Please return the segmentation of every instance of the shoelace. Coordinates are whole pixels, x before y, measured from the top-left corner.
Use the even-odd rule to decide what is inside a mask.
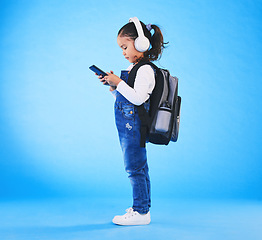
[[[127,214],[126,212],[125,217],[125,218],[129,218],[133,216],[134,215],[136,215],[136,213],[131,206],[130,208],[126,209]]]
[[[126,210],[127,213],[131,213],[134,212],[132,207],[131,207],[127,209]]]

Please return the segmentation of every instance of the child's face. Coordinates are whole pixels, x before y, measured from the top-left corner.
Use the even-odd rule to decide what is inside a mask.
[[[117,42],[119,46],[123,51],[123,54],[126,59],[131,63],[135,63],[139,59],[142,57],[143,57],[143,53],[136,50],[134,44],[134,40],[128,37],[122,37],[118,36],[117,38]]]

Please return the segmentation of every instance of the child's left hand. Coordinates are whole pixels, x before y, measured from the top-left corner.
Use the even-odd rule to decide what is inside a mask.
[[[107,72],[108,76],[105,76],[104,78],[110,86],[117,86],[119,83],[120,82],[122,81],[119,77],[114,74],[113,71],[111,71],[109,72],[111,73]]]

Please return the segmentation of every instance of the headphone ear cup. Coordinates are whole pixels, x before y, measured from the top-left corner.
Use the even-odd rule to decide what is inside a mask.
[[[150,46],[150,43],[148,38],[146,37],[140,37],[142,36],[138,37],[135,40],[135,44],[134,42],[136,50],[140,52],[144,52],[148,50]]]

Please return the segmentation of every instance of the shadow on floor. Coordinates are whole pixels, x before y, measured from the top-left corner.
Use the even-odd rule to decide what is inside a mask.
[[[107,223],[89,224],[70,226],[33,226],[27,227],[29,226],[21,227],[11,227],[3,229],[0,229],[1,234],[28,234],[28,233],[33,234],[52,234],[80,232],[84,232],[98,230],[106,230],[111,229],[116,227],[117,226],[110,222]]]

